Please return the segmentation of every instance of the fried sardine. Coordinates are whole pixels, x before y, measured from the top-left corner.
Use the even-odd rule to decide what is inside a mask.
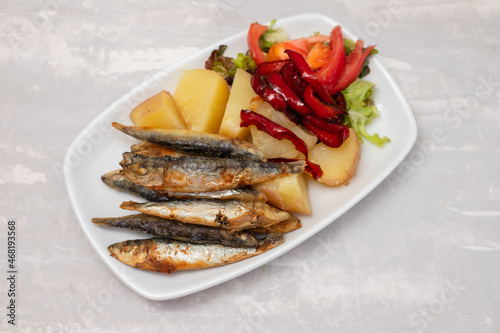
[[[130,266],[144,270],[166,273],[171,273],[175,271],[197,269],[224,265],[232,263],[261,254],[277,246],[281,245],[284,241],[283,235],[275,234],[271,234],[261,241],[256,248],[248,248],[227,246],[216,244],[198,244],[175,241],[167,238],[161,238],[130,240],[113,244],[108,247],[110,254],[118,260]]]

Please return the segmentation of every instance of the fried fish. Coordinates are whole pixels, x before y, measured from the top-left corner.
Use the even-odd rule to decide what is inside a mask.
[[[171,273],[175,271],[197,269],[224,265],[232,263],[261,254],[284,243],[284,235],[276,234],[271,234],[259,242],[259,245],[255,248],[234,247],[216,244],[198,244],[176,241],[166,238],[160,238],[129,240],[113,244],[108,247],[111,256],[115,257],[119,261],[132,267],[140,269],[165,273]]]

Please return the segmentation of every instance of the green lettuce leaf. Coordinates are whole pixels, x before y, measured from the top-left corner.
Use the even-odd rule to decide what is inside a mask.
[[[288,34],[282,27],[274,28],[274,24],[276,20],[272,20],[270,25],[268,29],[260,36],[259,43],[260,47],[264,52],[268,52],[270,47],[274,44],[288,40]]]
[[[256,68],[256,66],[255,62],[250,55],[241,53],[238,53],[237,57],[233,59],[232,60],[236,68],[240,68],[251,73],[253,73]]]
[[[358,78],[350,85],[342,91],[346,101],[348,114],[344,119],[345,124],[353,128],[359,138],[363,141],[363,138],[382,147],[385,143],[390,142],[390,139],[385,136],[381,138],[377,133],[370,134],[366,131],[365,126],[378,116],[379,112],[372,99],[374,84],[371,82],[364,80]]]

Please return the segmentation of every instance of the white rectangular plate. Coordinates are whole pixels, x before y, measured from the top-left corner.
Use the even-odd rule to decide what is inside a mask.
[[[415,142],[417,134],[415,119],[403,94],[393,79],[375,55],[371,57],[370,64],[371,73],[365,78],[376,84],[375,101],[381,116],[368,126],[368,130],[390,137],[391,142],[382,149],[368,142],[363,145],[357,173],[347,186],[331,188],[313,182],[309,184],[313,215],[301,217],[303,228],[285,235],[285,244],[258,256],[225,266],[206,269],[165,274],[143,271],[130,267],[109,256],[107,247],[113,243],[129,239],[148,238],[145,234],[120,229],[97,227],[90,222],[93,217],[115,217],[129,215],[118,207],[122,201],[131,200],[131,195],[110,189],[100,179],[103,174],[118,168],[122,152],[127,151],[135,141],[110,126],[112,121],[130,125],[128,115],[131,109],[147,98],[157,93],[162,89],[173,93],[182,69],[202,68],[211,51],[221,44],[228,45],[227,54],[232,56],[247,50],[245,31],[204,49],[158,73],[111,105],[84,129],[69,147],[64,162],[64,174],[67,190],[76,215],[87,238],[104,262],[118,278],[133,290],[144,297],[154,300],[167,300],[191,294],[224,282],[248,272],[280,256],[323,229],[356,204],[386,178],[408,154]],[[291,38],[298,38],[318,31],[327,35],[338,22],[319,14],[306,14],[280,19],[275,23],[286,30]],[[343,27],[344,36],[356,38]]]

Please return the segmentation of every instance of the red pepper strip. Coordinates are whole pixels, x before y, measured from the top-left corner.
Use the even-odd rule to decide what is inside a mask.
[[[266,61],[266,57],[264,53],[260,48],[259,43],[260,36],[270,27],[254,23],[253,22],[250,26],[247,37],[247,42],[250,52],[251,56],[257,65],[261,63]]]
[[[337,93],[334,99],[337,106],[341,108],[344,112],[344,113],[347,112],[347,106],[345,98],[342,92],[341,91]]]
[[[363,51],[364,46],[364,42],[362,40],[358,40],[355,45],[354,50],[347,56],[346,61],[346,66],[344,71],[338,81],[335,85],[331,87],[326,87],[330,94],[334,94],[341,91],[352,83],[359,75],[363,67],[364,62],[367,57],[370,53],[377,45],[370,46]]]
[[[342,75],[346,68],[346,59],[342,33],[340,26],[336,26],[331,32],[330,37],[330,46],[332,51],[327,62],[316,74],[317,78],[331,95],[333,95],[332,90],[337,84]]]
[[[258,129],[265,132],[275,138],[279,140],[287,139],[291,141],[295,146],[298,151],[304,154],[307,159],[308,154],[308,150],[307,146],[303,140],[296,136],[293,132],[269,119],[268,118],[250,110],[246,110],[242,109],[240,115],[242,120],[240,124],[241,127],[247,127],[251,125],[255,125]]]
[[[290,120],[296,124],[301,124],[301,116],[295,111],[290,108],[287,103],[283,96],[282,96],[269,87],[255,72],[251,78],[251,83],[252,87],[256,94],[269,103],[276,110],[284,113]]]
[[[302,116],[297,112],[289,107],[284,111],[282,111],[291,121],[298,125],[301,125],[302,123]]]
[[[292,62],[299,73],[300,77],[308,84],[311,85],[317,94],[324,103],[333,103],[334,101],[333,99],[325,89],[319,81],[317,77],[307,63],[304,57],[300,54],[292,50],[286,50],[285,52],[288,54]]]
[[[316,127],[321,129],[332,134],[341,135],[344,139],[344,140],[348,138],[350,134],[348,127],[338,121],[330,122],[320,118],[313,114],[305,116],[305,120]]]
[[[310,173],[314,180],[316,180],[322,176],[323,174],[323,170],[322,172],[321,166],[308,160],[306,160],[306,165],[305,170]]]
[[[280,72],[284,66],[290,63],[290,61],[288,60],[278,60],[276,61],[264,62],[259,65],[256,70],[256,71],[259,76],[263,76],[268,74],[272,72]]]
[[[314,94],[314,92],[311,86],[307,86],[304,92],[303,97],[305,104],[312,110],[314,114],[323,119],[329,120],[333,120],[337,119],[340,115],[344,114],[344,111],[332,103],[328,105],[321,102]]]
[[[281,74],[283,78],[287,84],[294,92],[298,97],[302,99],[304,90],[306,87],[306,85],[302,79],[292,63],[291,63],[284,65],[281,70]]]
[[[288,105],[284,97],[279,94],[269,87],[260,77],[257,73],[254,73],[251,78],[251,85],[256,94],[263,98],[263,99],[271,104],[273,108],[279,111],[284,111],[288,109]]]
[[[272,89],[284,97],[289,106],[300,114],[303,115],[309,114],[311,111],[297,95],[293,91],[287,84],[279,72],[273,72],[264,76],[265,81],[267,82]]]
[[[334,133],[328,132],[314,125],[307,120],[303,118],[303,123],[306,128],[312,133],[323,143],[328,146],[333,148],[337,148],[341,146],[345,139],[344,137],[344,133]]]

